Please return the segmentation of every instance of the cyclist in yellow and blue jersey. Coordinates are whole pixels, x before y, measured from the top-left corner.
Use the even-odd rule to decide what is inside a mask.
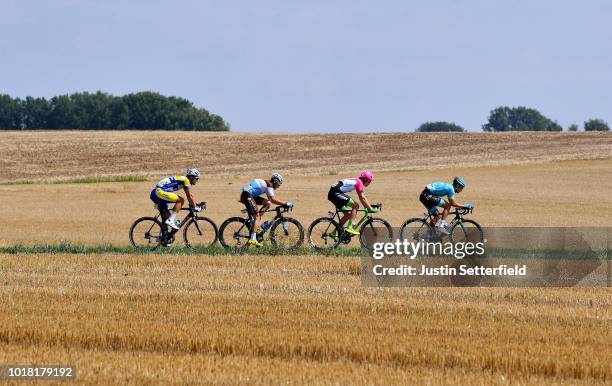
[[[188,168],[185,176],[170,176],[160,180],[152,190],[150,194],[150,199],[157,205],[165,224],[175,229],[180,229],[176,222],[177,213],[181,210],[185,200],[174,192],[182,189],[184,190],[190,207],[197,211],[202,210],[196,206],[194,198],[190,190],[191,186],[196,185],[201,175],[198,169],[192,168]],[[168,203],[175,203],[171,212],[168,208]]]
[[[448,234],[446,218],[447,217],[451,207],[456,207],[466,209],[472,209],[473,205],[469,203],[465,205],[458,204],[455,200],[455,194],[461,192],[467,185],[464,179],[459,177],[455,177],[452,184],[443,182],[435,182],[427,185],[420,195],[419,200],[427,209],[429,213],[433,215],[433,227],[437,222],[436,226],[439,232]],[[441,206],[443,209],[441,219],[436,208]],[[445,195],[447,200],[442,199]]]

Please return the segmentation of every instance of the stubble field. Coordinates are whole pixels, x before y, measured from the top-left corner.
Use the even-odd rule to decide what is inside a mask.
[[[371,289],[361,287],[358,258],[314,256],[235,256],[84,254],[2,254],[0,260],[3,275],[0,290],[0,363],[64,363],[77,365],[77,379],[85,383],[327,383],[428,384],[609,383],[612,376],[612,294],[605,288],[532,289],[450,288]],[[1,184],[0,193],[5,223],[0,240],[0,246],[70,243],[126,245],[129,225],[136,217],[153,213],[147,195],[155,180],[194,164],[208,173],[194,189],[195,197],[209,202],[208,214],[218,223],[239,211],[237,199],[241,184],[278,169],[288,182],[277,193],[296,204],[295,215],[305,226],[331,208],[325,197],[329,185],[339,178],[353,175],[365,165],[376,171],[376,181],[367,191],[371,200],[384,202],[383,216],[396,227],[406,218],[423,214],[417,195],[426,183],[461,174],[470,185],[458,198],[476,204],[475,218],[484,225],[547,226],[609,226],[612,222],[612,134],[415,134],[305,136],[180,133],[19,133],[11,132],[1,138],[0,181],[31,180],[32,184]],[[149,181],[93,184],[51,184],[47,182],[93,176],[145,176]],[[254,143],[263,145],[261,153],[248,152]],[[155,155],[160,143],[166,156]]]

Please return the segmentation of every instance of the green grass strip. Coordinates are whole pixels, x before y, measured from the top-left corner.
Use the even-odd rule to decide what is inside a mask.
[[[10,182],[13,185],[20,185],[43,184],[86,184],[97,183],[120,182],[144,182],[149,180],[148,177],[142,176],[107,176],[105,177],[92,177],[76,178],[68,179],[46,180],[18,180]]]
[[[326,255],[309,247],[303,247],[289,250],[269,247],[255,248],[248,248],[238,252],[229,250],[217,245],[209,247],[196,247],[190,248],[183,246],[160,247],[156,250],[152,250],[144,248],[136,248],[131,246],[103,245],[94,245],[90,246],[67,243],[62,243],[58,244],[38,245],[29,246],[25,245],[4,246],[0,248],[0,253],[5,254],[159,254],[182,255],[235,255],[239,254],[281,256],[312,255]],[[337,256],[361,256],[362,253],[360,248],[339,248],[335,251]],[[327,255],[333,255],[332,251]]]

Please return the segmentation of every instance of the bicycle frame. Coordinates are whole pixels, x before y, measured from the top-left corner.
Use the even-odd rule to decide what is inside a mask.
[[[283,212],[284,213],[292,210],[282,205],[271,208],[264,211],[259,211],[260,217],[269,212],[276,212],[276,214],[272,220],[269,221],[273,222],[279,220],[284,220]],[[245,224],[249,229],[255,220],[253,216],[249,215],[248,214]],[[260,236],[262,236],[271,228],[269,227],[261,232],[257,234]],[[247,213],[247,209],[242,209],[240,213]]]
[[[159,212],[155,218],[159,220],[162,225],[162,231],[164,236],[168,235],[173,236],[187,223],[189,219],[194,218],[195,222],[195,226],[201,236],[202,233],[197,222],[197,212],[191,208],[181,208],[181,211],[190,211],[181,221],[179,225],[179,229],[172,228],[171,231],[167,231],[168,226],[164,222],[161,212]],[[202,211],[206,209],[206,202],[202,202],[197,205],[202,207]]]
[[[450,212],[449,211],[449,215],[453,215],[454,217],[450,224],[458,223],[462,223],[463,221],[463,215],[467,214],[472,212],[472,209],[459,209],[459,208],[454,211]],[[434,223],[434,213],[426,213],[423,219],[424,220],[428,220],[430,225]],[[435,214],[436,212],[440,217],[441,213],[436,210]]]
[[[356,212],[364,212],[364,216],[362,216],[358,223],[353,225],[354,230],[358,230],[364,225],[365,221],[372,217],[370,212],[369,214],[367,208],[361,208],[356,210],[358,211]],[[338,224],[340,224],[340,220],[341,218],[340,213],[346,213],[352,211],[350,210],[341,210],[337,208],[336,207],[335,212],[336,213],[329,211],[328,213],[328,217],[332,219],[338,218],[337,219]]]

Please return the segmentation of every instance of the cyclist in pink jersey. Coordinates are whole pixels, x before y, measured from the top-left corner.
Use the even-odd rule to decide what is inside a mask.
[[[360,201],[371,213],[376,213],[379,209],[372,207],[365,195],[365,187],[369,186],[374,177],[372,172],[368,170],[363,170],[358,178],[349,178],[341,180],[331,186],[328,195],[328,200],[333,203],[335,207],[341,210],[347,210],[340,221],[340,225],[344,226],[350,218],[351,221],[345,229],[346,232],[353,235],[360,234],[352,226],[352,220],[354,219],[359,208],[359,204],[345,193],[356,191]]]

